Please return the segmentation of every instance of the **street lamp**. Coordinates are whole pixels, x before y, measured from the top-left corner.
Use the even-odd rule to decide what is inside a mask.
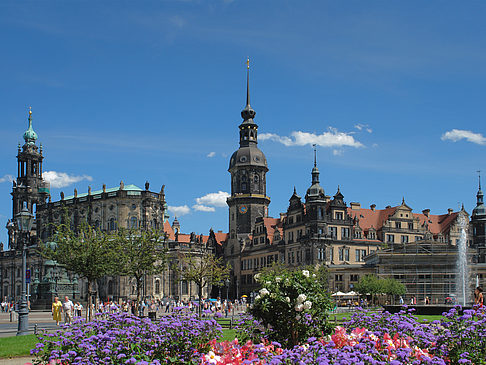
[[[18,314],[19,321],[18,322],[18,327],[17,336],[22,335],[28,335],[28,316],[29,312],[27,299],[26,286],[26,266],[27,244],[33,222],[33,216],[28,210],[26,206],[24,206],[21,212],[16,215],[17,224],[20,232],[21,237],[23,238],[22,257],[22,282],[21,301]]]
[[[227,294],[226,299],[228,303],[229,295],[229,289],[230,281],[228,277],[225,282],[226,284],[227,293],[225,294]]]

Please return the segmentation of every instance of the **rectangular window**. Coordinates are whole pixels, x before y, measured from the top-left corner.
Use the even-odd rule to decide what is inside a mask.
[[[340,282],[344,281],[343,280],[343,275],[341,274],[336,274],[335,277],[335,281]]]
[[[401,222],[396,222],[395,225],[396,223],[396,228],[401,229],[402,227],[401,226]]]
[[[401,238],[401,243],[408,243],[409,241],[409,237],[406,235],[402,235]]]
[[[330,227],[328,228],[330,237],[335,239],[337,236],[337,227]]]
[[[343,220],[343,212],[336,212],[335,215],[335,219],[338,220]]]
[[[340,247],[339,250],[339,261],[343,261],[344,259],[344,248]]]
[[[349,248],[345,248],[344,251],[345,261],[349,261],[350,257],[349,252],[350,251]]]
[[[408,223],[408,228],[409,230],[413,230],[413,223]]]
[[[260,243],[265,243],[265,238],[266,237],[262,236],[260,238]]]
[[[301,260],[301,252],[299,251],[297,251],[297,262],[298,264]]]
[[[389,243],[393,243],[394,241],[394,235],[390,234],[387,234],[387,242]]]
[[[350,235],[349,232],[350,234],[350,229],[348,228],[342,227],[341,230],[341,239],[348,239]]]

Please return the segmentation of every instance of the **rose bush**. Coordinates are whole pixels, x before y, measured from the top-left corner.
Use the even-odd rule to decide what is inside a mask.
[[[327,291],[327,282],[318,279],[317,272],[311,269],[294,271],[283,270],[278,272],[268,272],[257,274],[255,278],[262,286],[250,311],[255,319],[261,321],[269,340],[279,342],[285,347],[292,347],[312,336],[320,337],[331,332],[332,326],[327,322],[328,312],[332,307],[330,296]]]

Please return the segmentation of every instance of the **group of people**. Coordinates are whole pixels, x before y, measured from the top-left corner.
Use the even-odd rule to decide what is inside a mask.
[[[64,323],[71,324],[74,316],[81,317],[83,308],[82,304],[79,302],[74,303],[70,300],[69,300],[68,296],[65,296],[64,301],[60,302],[58,297],[54,297],[54,301],[52,304],[52,312],[53,320],[56,321],[56,325],[60,326],[59,325],[62,320],[62,314],[64,314]]]

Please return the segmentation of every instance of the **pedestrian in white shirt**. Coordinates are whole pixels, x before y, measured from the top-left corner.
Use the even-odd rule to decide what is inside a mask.
[[[65,296],[65,299],[62,305],[63,310],[64,314],[64,322],[67,324],[71,324],[72,320],[73,313],[74,307],[73,302],[69,300],[68,296]]]

